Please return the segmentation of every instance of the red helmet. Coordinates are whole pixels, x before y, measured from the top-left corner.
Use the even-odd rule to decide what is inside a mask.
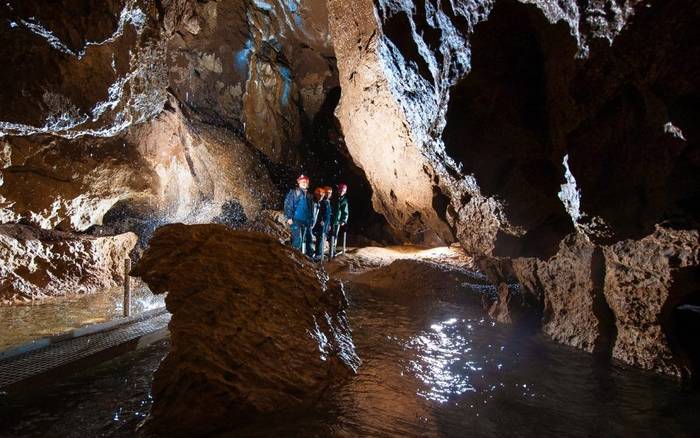
[[[298,181],[304,180],[309,181],[309,177],[303,174],[302,174],[297,178],[297,182]]]
[[[338,190],[341,191],[344,189],[347,190],[348,187],[347,184],[343,183],[339,183],[341,184],[338,184]]]

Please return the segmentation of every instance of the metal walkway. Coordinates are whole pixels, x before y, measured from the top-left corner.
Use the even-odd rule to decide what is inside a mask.
[[[72,364],[126,344],[132,344],[130,349],[134,349],[164,337],[167,332],[167,326],[171,316],[163,307],[134,317],[76,330],[62,335],[44,339],[0,353],[0,389]]]

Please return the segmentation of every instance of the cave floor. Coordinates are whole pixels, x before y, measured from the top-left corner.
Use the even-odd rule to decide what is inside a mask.
[[[348,248],[346,253],[326,263],[325,268],[329,274],[342,279],[351,279],[353,275],[366,272],[370,270],[386,266],[397,260],[408,260],[425,261],[462,269],[474,269],[473,261],[458,244],[447,247],[424,247],[412,245],[398,245],[396,246]]]
[[[675,382],[643,372],[600,363],[592,356],[555,343],[540,335],[495,323],[483,315],[482,308],[449,299],[427,299],[420,295],[405,295],[405,281],[398,290],[378,292],[373,282],[352,281],[370,273],[376,279],[389,270],[391,261],[422,258],[431,262],[455,260],[451,249],[400,248],[396,249],[356,249],[327,265],[328,269],[344,277],[350,305],[348,313],[357,349],[363,363],[357,375],[327,394],[315,409],[293,417],[232,426],[220,436],[557,436],[696,436],[700,425],[696,417],[700,395],[681,391]],[[170,347],[167,340],[112,360],[34,392],[0,393],[0,436],[137,436],[151,406],[150,386],[153,374]],[[429,278],[410,278],[410,271],[399,271],[420,289],[429,283]]]

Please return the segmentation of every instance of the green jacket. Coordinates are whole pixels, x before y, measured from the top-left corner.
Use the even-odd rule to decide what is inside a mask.
[[[346,223],[348,222],[349,214],[349,208],[347,196],[343,196],[338,199],[336,206],[334,210],[334,219],[333,224]]]

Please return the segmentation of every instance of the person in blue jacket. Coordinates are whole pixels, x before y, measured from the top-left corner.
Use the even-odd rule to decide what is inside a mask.
[[[297,180],[298,187],[291,189],[285,198],[284,207],[285,216],[287,220],[287,224],[291,226],[292,242],[292,247],[298,250],[302,251],[302,245],[304,246],[303,250],[306,255],[312,257],[312,235],[311,230],[314,224],[314,203],[312,195],[308,193],[309,180],[308,176],[302,174]]]
[[[316,196],[318,208],[317,218],[313,230],[316,237],[316,246],[315,257],[320,260],[324,251],[325,242],[329,232],[332,218],[332,209],[331,204],[332,188],[329,187],[316,188],[315,196],[317,192],[319,194]]]

